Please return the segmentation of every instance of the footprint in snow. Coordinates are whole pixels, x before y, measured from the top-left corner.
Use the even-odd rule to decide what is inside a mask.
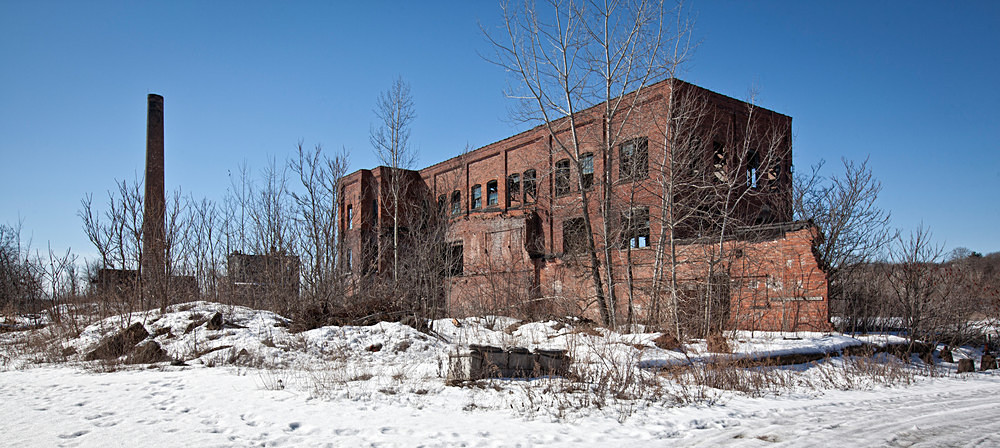
[[[298,429],[301,425],[299,422],[291,422],[293,423],[289,423],[289,431],[294,431]]]
[[[66,439],[70,439],[82,436],[90,432],[86,430],[79,430],[81,431],[77,431],[70,434],[62,434],[58,436],[59,438]]]

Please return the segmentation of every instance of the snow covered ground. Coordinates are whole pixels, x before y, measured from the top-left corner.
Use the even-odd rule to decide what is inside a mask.
[[[364,327],[326,327],[294,335],[286,331],[287,320],[271,313],[200,302],[173,307],[166,315],[155,311],[101,321],[85,329],[78,338],[59,342],[64,353],[72,353],[64,363],[38,363],[22,353],[7,352],[0,368],[0,446],[187,446],[619,446],[625,444],[671,446],[1000,446],[1000,375],[991,372],[955,375],[953,363],[944,365],[935,375],[909,372],[901,381],[889,385],[861,377],[855,384],[822,380],[836,375],[847,361],[839,358],[767,372],[795,379],[797,385],[753,396],[727,390],[677,385],[641,365],[678,365],[711,356],[698,343],[682,353],[658,349],[651,343],[657,333],[621,334],[583,330],[558,322],[519,323],[506,317],[438,321],[434,326],[440,337],[432,337],[397,323]],[[466,387],[445,386],[449,354],[470,343],[569,349],[577,361],[603,378],[621,361],[647,385],[635,397],[616,397],[597,402],[592,391],[570,389],[571,382],[559,379],[493,380]],[[80,360],[101,338],[132,322],[141,322],[166,352],[188,365],[122,365]],[[829,334],[757,334],[739,334],[734,348],[741,357],[833,350],[861,343],[855,339]],[[220,310],[230,323],[220,330],[210,330],[203,321]],[[20,334],[6,333],[2,343]],[[958,351],[957,358],[974,354]]]

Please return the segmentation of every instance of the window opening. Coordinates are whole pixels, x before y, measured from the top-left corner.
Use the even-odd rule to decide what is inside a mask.
[[[447,274],[450,276],[459,276],[463,275],[464,267],[464,262],[463,245],[460,241],[459,243],[451,244],[448,248],[446,255]]]
[[[525,202],[533,202],[537,199],[536,178],[536,170],[530,169],[523,172],[523,180],[524,198]]]
[[[475,210],[480,209],[482,205],[482,189],[481,185],[477,184],[472,187],[471,194],[471,205],[470,209]]]
[[[592,187],[594,175],[593,154],[591,153],[586,153],[581,156],[580,160],[582,177],[581,180],[583,189],[588,189]]]
[[[628,210],[622,212],[622,221],[624,241],[623,247],[640,248],[650,247],[649,211],[648,207],[641,207]]]
[[[508,176],[507,181],[507,201],[508,205],[512,202],[521,202],[520,191],[520,175],[517,173]]]
[[[573,218],[563,221],[563,253],[570,255],[575,255],[585,253],[587,246],[587,240],[585,220],[581,217],[579,218]]]
[[[747,169],[746,173],[747,177],[747,186],[754,189],[758,188],[760,162],[758,153],[752,150],[748,155],[747,160]]]
[[[570,191],[570,162],[567,158],[559,161],[555,165],[555,195],[558,196],[568,194]]]
[[[353,229],[353,212],[352,205],[348,204],[346,208],[346,213],[347,229]]]
[[[486,183],[487,195],[487,206],[494,206],[498,205],[498,184],[496,180],[492,180]]]
[[[644,137],[631,140],[621,145],[619,149],[620,163],[619,176],[620,180],[636,180],[648,177],[648,139]]]
[[[451,199],[451,211],[452,215],[456,215],[460,214],[462,209],[461,206],[461,192],[457,190],[452,192]]]
[[[718,182],[726,182],[727,178],[726,173],[726,162],[725,147],[721,142],[713,141],[713,175]]]

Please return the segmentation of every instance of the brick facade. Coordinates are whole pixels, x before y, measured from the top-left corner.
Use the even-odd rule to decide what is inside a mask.
[[[690,171],[731,182],[732,214],[741,225],[722,241],[712,241],[694,224],[674,225],[677,278],[691,285],[715,271],[725,275],[720,317],[727,327],[767,330],[824,330],[829,328],[825,275],[812,252],[813,245],[819,236],[814,226],[791,221],[791,117],[751,106],[745,103],[677,80],[667,80],[627,96],[639,105],[624,121],[609,125],[619,131],[614,145],[603,144],[606,129],[599,106],[577,113],[576,128],[580,151],[569,153],[558,145],[568,134],[567,119],[557,120],[551,127],[541,126],[417,171],[399,171],[408,186],[400,213],[408,219],[431,210],[442,215],[447,226],[445,239],[452,253],[461,255],[461,272],[447,277],[444,304],[452,315],[498,312],[512,305],[544,313],[598,316],[588,258],[579,254],[583,208],[581,187],[586,188],[596,248],[614,245],[612,252],[617,315],[628,314],[626,276],[631,272],[633,314],[646,317],[658,305],[651,302],[657,251],[664,248],[660,235],[670,235],[661,225],[664,212],[664,161],[668,160],[667,116],[681,94],[698,96],[709,119],[699,124],[697,132],[704,135],[706,149],[692,161]],[[356,276],[382,271],[386,265],[384,234],[391,224],[387,186],[393,169],[379,167],[350,173],[341,183],[340,224],[344,260]],[[768,138],[751,130],[758,125],[780,130],[785,137],[769,142],[777,150],[765,173],[759,173],[750,156],[733,157],[724,150]],[[606,192],[615,210],[602,215],[598,196]],[[601,239],[604,226],[616,229],[614,242]],[[704,257],[713,250],[726,256]],[[602,222],[605,214],[614,222]]]

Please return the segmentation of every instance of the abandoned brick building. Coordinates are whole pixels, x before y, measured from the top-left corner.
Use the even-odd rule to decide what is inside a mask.
[[[383,273],[391,259],[393,214],[391,193],[393,183],[406,185],[398,215],[409,236],[417,216],[437,215],[445,227],[441,250],[449,260],[442,274],[443,297],[437,298],[451,315],[499,312],[511,304],[540,307],[554,314],[570,313],[597,318],[593,264],[596,259],[616,316],[643,318],[658,312],[669,296],[676,304],[693,297],[706,296],[688,313],[722,328],[769,330],[825,330],[829,328],[826,275],[812,250],[821,236],[813,224],[791,221],[792,181],[791,118],[675,79],[669,79],[621,97],[634,107],[608,121],[600,105],[521,133],[417,171],[380,167],[352,172],[341,181],[340,212],[343,263],[355,279]],[[596,258],[592,258],[586,241],[585,196]]]

